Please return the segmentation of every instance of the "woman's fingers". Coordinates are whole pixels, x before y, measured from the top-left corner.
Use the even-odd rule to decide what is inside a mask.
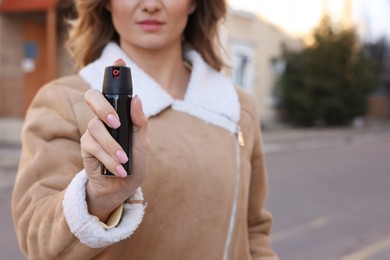
[[[118,176],[122,177],[126,177],[127,175],[126,171],[118,160],[106,151],[98,141],[91,134],[88,129],[81,139],[82,147],[83,147],[82,151],[82,155],[85,160],[87,160],[90,158],[96,158],[100,162],[105,165],[108,170]],[[100,168],[99,165],[94,165],[90,167],[96,168]],[[85,165],[86,169],[89,165]],[[95,171],[100,169],[92,169]]]
[[[90,89],[85,93],[84,97],[87,103],[96,115],[110,127],[115,129],[119,127],[121,123],[120,123],[118,115],[114,108],[112,106],[100,92],[94,89]],[[119,59],[113,63],[114,66],[126,66],[126,63],[121,59]]]
[[[149,158],[149,140],[147,128],[148,128],[148,120],[142,109],[142,103],[139,97],[135,96],[132,100],[131,105],[131,114],[133,125],[133,164],[132,171],[134,174],[134,179],[136,179],[138,183],[142,183],[142,182],[146,177],[148,172]]]
[[[137,96],[136,96],[132,99],[131,104],[131,116],[133,124],[133,133],[134,143],[143,146],[144,150],[148,150],[149,146],[149,140],[147,134],[148,119],[146,115],[144,114],[141,99]]]
[[[139,97],[137,95],[132,99],[131,106],[131,115],[132,121],[136,131],[142,128],[143,128],[147,127],[148,121],[147,117],[146,116],[143,111],[143,108],[142,103]]]
[[[126,66],[126,64],[124,60],[120,58],[114,62],[113,66]]]
[[[88,126],[88,130],[89,132],[92,136],[101,146],[104,150],[119,162],[123,164],[127,162],[128,160],[126,153],[125,153],[121,147],[116,141],[109,133],[104,125],[98,118],[94,118],[89,122]]]
[[[112,106],[103,95],[103,94],[98,91],[94,89],[89,89],[84,95],[85,100],[94,113],[104,122],[109,126],[114,129],[118,128],[121,124],[119,120],[119,117],[115,110]]]
[[[89,106],[97,116],[109,126],[115,129],[119,127],[120,123],[119,118],[115,110],[112,106],[102,94],[98,91],[94,89],[90,89],[85,93],[84,97],[86,101]]]

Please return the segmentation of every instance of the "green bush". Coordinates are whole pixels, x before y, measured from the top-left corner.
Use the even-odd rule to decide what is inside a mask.
[[[377,75],[375,62],[365,54],[353,29],[336,32],[331,26],[328,18],[324,18],[320,26],[313,33],[314,43],[298,52],[290,51],[284,48],[283,57],[286,62],[286,69],[281,80],[281,107],[284,114],[287,118],[295,123],[308,126],[320,123],[328,125],[341,125],[349,122],[355,117],[365,115],[367,107],[367,97],[377,84]]]

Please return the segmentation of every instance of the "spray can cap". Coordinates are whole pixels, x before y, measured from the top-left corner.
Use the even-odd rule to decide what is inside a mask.
[[[103,94],[116,95],[127,95],[132,96],[133,92],[132,77],[130,68],[125,66],[107,66],[105,70],[102,89]]]

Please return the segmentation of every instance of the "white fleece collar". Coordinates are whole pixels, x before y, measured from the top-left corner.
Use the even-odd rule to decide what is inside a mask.
[[[80,70],[79,74],[91,87],[101,91],[104,72],[105,67],[112,65],[115,60],[122,58],[131,69],[133,84],[133,92],[141,98],[145,114],[149,117],[154,116],[170,106],[175,110],[186,113],[204,120],[209,123],[219,126],[233,133],[237,132],[237,126],[240,115],[240,108],[238,96],[233,84],[226,76],[210,67],[202,58],[200,54],[194,50],[187,50],[185,53],[185,59],[192,64],[192,71],[187,91],[183,100],[175,100],[153,79],[128,57],[116,43],[109,43],[104,49],[100,58]]]

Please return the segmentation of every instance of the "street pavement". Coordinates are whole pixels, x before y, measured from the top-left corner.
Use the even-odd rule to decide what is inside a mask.
[[[18,245],[11,216],[11,208],[10,203],[12,190],[16,174],[20,153],[20,147],[16,145],[0,145],[0,221],[0,259],[9,260],[19,260],[26,259],[20,251]]]
[[[353,260],[390,260],[390,206],[389,202],[390,194],[390,132],[386,132],[387,138],[382,132],[378,141],[345,143],[341,145],[316,149],[309,149],[291,152],[275,153],[266,155],[269,183],[269,199],[266,206],[274,215],[274,223],[272,235],[273,246],[282,259],[295,260],[326,260],[330,259]]]
[[[293,129],[273,131],[265,131],[263,134],[264,150],[266,154],[287,153],[292,152],[312,150],[336,147],[348,145],[366,144],[376,142],[386,141],[389,140],[390,126],[390,121],[374,121],[367,123],[366,127],[353,127],[331,128],[327,127],[321,128],[315,128]]]
[[[293,129],[263,132],[263,140],[270,185],[270,195],[267,206],[275,216],[275,222],[272,235],[274,247],[283,260],[306,259],[379,260],[390,259],[390,226],[387,221],[390,217],[390,209],[388,201],[390,194],[388,187],[390,182],[390,122],[377,122],[362,128],[333,128]],[[25,259],[18,247],[10,213],[10,199],[20,153],[20,139],[19,135],[22,120],[9,119],[11,120],[0,120],[0,220],[0,231],[0,259]]]

